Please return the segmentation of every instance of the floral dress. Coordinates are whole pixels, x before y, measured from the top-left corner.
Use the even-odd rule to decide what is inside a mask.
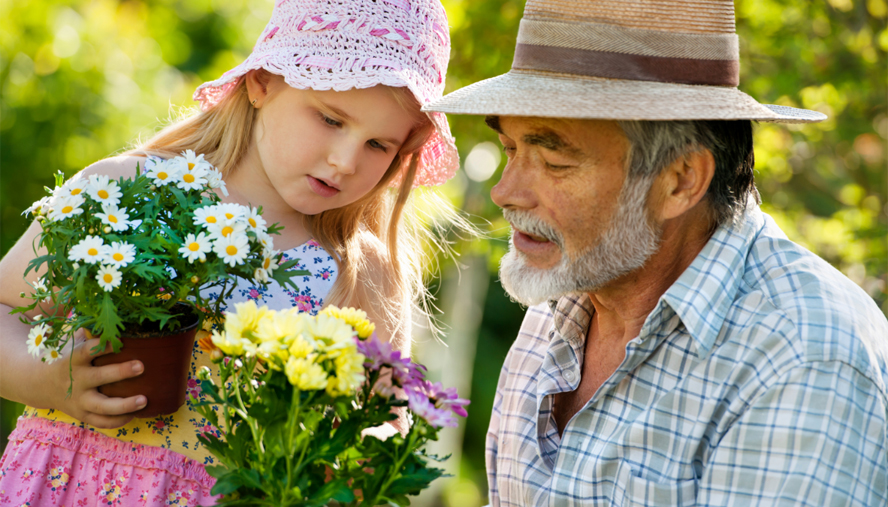
[[[136,418],[123,427],[109,430],[94,428],[59,411],[27,408],[19,419],[0,462],[0,506],[139,506],[143,505],[188,506],[215,504],[216,498],[209,494],[215,480],[203,468],[214,463],[214,458],[197,439],[199,434],[218,431],[193,409],[189,400],[176,413],[147,419]],[[310,274],[293,281],[300,287],[298,291],[283,287],[271,280],[265,289],[244,283],[238,285],[225,303],[226,308],[234,303],[250,300],[273,309],[296,308],[314,315],[324,304],[324,300],[336,278],[337,266],[333,258],[313,239],[306,243],[284,253],[284,260],[300,259],[294,269],[307,269]],[[202,400],[196,372],[204,365],[210,365],[209,357],[196,342],[194,346],[187,390]],[[205,296],[218,296],[208,291]]]

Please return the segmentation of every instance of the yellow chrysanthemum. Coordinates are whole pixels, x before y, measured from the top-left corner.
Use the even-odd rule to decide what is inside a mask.
[[[230,340],[245,338],[255,343],[258,339],[254,336],[258,329],[259,323],[269,312],[267,306],[257,307],[254,301],[250,300],[245,302],[235,304],[235,312],[227,313],[225,323],[225,333]]]
[[[297,358],[290,356],[286,364],[285,373],[288,379],[292,385],[301,390],[318,390],[327,387],[327,374],[321,366],[315,363],[309,358]]]
[[[312,342],[306,340],[301,334],[294,337],[289,346],[288,353],[290,357],[301,358],[305,358],[316,351]]]
[[[352,307],[342,308],[338,308],[334,306],[329,306],[319,313],[337,318],[345,322],[354,328],[357,333],[359,338],[366,339],[372,334],[376,326],[367,319],[367,314],[363,311]]]
[[[308,335],[315,340],[318,349],[324,352],[330,357],[336,357],[337,351],[350,345],[354,347],[354,340],[355,332],[352,326],[340,319],[326,314],[318,314],[315,318],[307,321],[308,325],[306,330]]]
[[[271,311],[267,313],[266,318],[260,320],[256,334],[257,339],[261,342],[275,341],[288,346],[296,336],[302,334],[305,327],[305,320],[312,318],[293,309],[275,312]]]
[[[363,366],[364,356],[358,352],[353,346],[343,350],[334,361],[335,367],[335,376],[328,377],[326,389],[328,393],[332,396],[350,395],[365,379]]]
[[[211,337],[212,343],[225,354],[231,356],[244,355],[244,342],[250,343],[249,341],[241,338],[232,338],[226,333],[221,333],[218,331],[214,331]]]

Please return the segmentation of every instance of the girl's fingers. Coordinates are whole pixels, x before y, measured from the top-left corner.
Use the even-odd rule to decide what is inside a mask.
[[[112,397],[108,397],[96,391],[92,391],[83,395],[82,404],[83,408],[92,416],[99,418],[113,419],[123,417],[130,420],[132,416],[126,415],[145,407],[147,403],[147,397],[140,395],[124,398]]]
[[[89,388],[94,388],[140,375],[144,369],[141,362],[134,360],[121,363],[90,367],[84,387]]]
[[[114,416],[108,416],[96,414],[88,414],[80,420],[94,427],[102,429],[112,429],[122,427],[134,418],[132,415]]]

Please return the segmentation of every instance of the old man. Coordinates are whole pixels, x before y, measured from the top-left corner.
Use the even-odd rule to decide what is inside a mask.
[[[432,111],[482,115],[499,136],[509,160],[491,196],[512,226],[510,250],[501,263],[501,280],[512,298],[531,307],[501,372],[487,442],[489,497],[493,506],[679,505],[888,505],[888,321],[863,291],[817,256],[790,241],[759,208],[753,177],[752,122],[817,122],[825,117],[813,111],[763,105],[738,90],[738,46],[731,0],[528,0],[521,23],[511,72],[454,92],[428,107]]]

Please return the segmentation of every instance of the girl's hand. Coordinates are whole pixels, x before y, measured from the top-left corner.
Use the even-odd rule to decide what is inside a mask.
[[[99,344],[99,339],[84,340],[83,330],[79,330],[75,335],[74,340],[76,344],[71,361],[71,376],[69,376],[69,361],[65,358],[45,367],[53,369],[51,376],[53,380],[47,391],[56,395],[51,406],[79,420],[98,428],[116,428],[124,425],[134,418],[131,413],[144,407],[147,403],[147,397],[139,395],[126,398],[108,397],[96,390],[100,386],[140,375],[143,371],[143,366],[139,360],[101,366],[93,366],[91,362],[94,358],[112,352],[110,345],[101,354],[91,355],[90,350]],[[71,386],[71,396],[65,396]]]

